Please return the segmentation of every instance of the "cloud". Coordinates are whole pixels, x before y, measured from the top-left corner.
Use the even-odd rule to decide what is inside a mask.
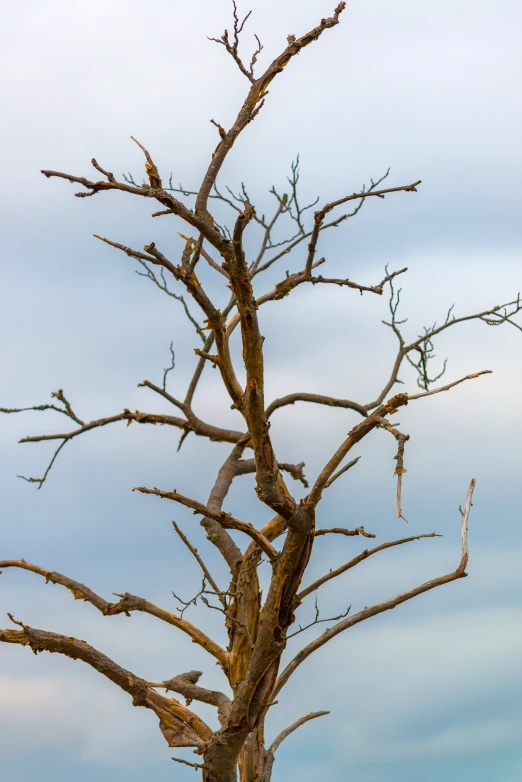
[[[25,678],[14,676],[0,679],[0,722],[2,737],[0,756],[4,763],[28,750],[53,749],[63,755],[64,760],[75,757],[91,764],[126,766],[139,764],[145,766],[155,759],[163,747],[164,741],[149,713],[138,709],[129,709],[129,699],[115,688],[107,689],[97,682],[89,683],[74,677]]]

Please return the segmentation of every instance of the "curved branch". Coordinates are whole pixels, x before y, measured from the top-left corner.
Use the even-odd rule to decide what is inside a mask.
[[[310,594],[315,591],[326,582],[339,576],[374,554],[386,549],[416,540],[424,538],[442,537],[443,536],[435,533],[430,533],[413,536],[390,542],[384,543],[370,550],[367,549],[340,567],[335,570],[330,571],[322,577],[318,579],[299,593],[297,597],[300,602]],[[316,536],[325,532],[336,532],[340,530],[325,530],[327,531],[317,531]],[[340,531],[346,534],[358,534],[358,529],[354,532],[346,531]],[[366,533],[367,538],[371,536]]]
[[[314,652],[340,633],[351,627],[376,615],[395,608],[399,605],[435,588],[467,576],[466,569],[468,561],[468,548],[467,525],[472,504],[472,499],[475,486],[475,479],[472,479],[469,486],[464,510],[460,509],[461,515],[461,559],[456,569],[450,573],[431,580],[379,603],[364,609],[333,626],[299,652],[283,671],[279,678],[272,694],[274,699],[301,663],[305,660]]]
[[[75,600],[82,600],[89,603],[99,610],[105,617],[123,613],[129,616],[131,611],[140,611],[151,615],[185,632],[190,638],[217,659],[226,672],[228,665],[228,657],[226,652],[200,630],[189,622],[162,608],[141,598],[125,593],[117,603],[110,603],[81,583],[54,571],[50,571],[26,561],[22,560],[8,560],[0,561],[0,570],[14,567],[33,572],[45,578],[46,582],[62,585],[71,592]]]
[[[426,328],[423,334],[407,345],[399,329],[399,325],[406,322],[397,320],[397,311],[400,301],[400,288],[395,296],[393,289],[390,301],[391,322],[382,322],[391,327],[399,340],[399,348],[389,380],[377,398],[363,407],[367,412],[382,404],[384,399],[398,379],[398,375],[402,362],[405,357],[410,361],[420,374],[420,384],[427,393],[429,384],[440,377],[443,372],[433,379],[428,378],[426,366],[427,362],[432,356],[431,351],[433,347],[431,342],[432,338],[454,325],[472,320],[480,320],[491,326],[496,326],[508,323],[520,328],[511,318],[522,310],[522,302],[519,295],[516,299],[501,305],[470,315],[459,317],[451,316],[453,305],[448,311],[445,321],[439,327]],[[420,361],[419,365],[412,361],[408,354],[413,351],[420,352]],[[446,390],[456,383],[440,390]],[[476,376],[470,375],[465,380]]]
[[[366,418],[367,413],[363,406],[350,400],[346,400],[319,394],[305,393],[293,393],[277,399],[272,402],[266,409],[266,417],[269,418],[275,410],[302,401],[328,406],[353,410],[359,413]]]
[[[307,714],[294,722],[294,723],[284,730],[274,739],[267,752],[263,772],[261,778],[261,782],[270,782],[276,752],[282,742],[290,735],[301,726],[307,722],[322,716],[328,715],[330,711],[320,711]]]
[[[268,752],[273,755],[277,750],[280,745],[287,737],[301,726],[311,720],[319,717],[328,715],[330,711],[320,711],[307,714],[296,721],[291,725],[280,733],[274,740],[269,748]]]
[[[268,557],[272,563],[279,557],[279,553],[270,543],[259,530],[255,528],[252,524],[235,519],[228,513],[221,511],[215,511],[210,508],[175,491],[168,492],[162,491],[156,488],[152,489],[144,487],[135,487],[132,491],[138,491],[145,494],[150,494],[175,501],[192,509],[198,514],[217,522],[224,529],[234,529],[243,532],[255,541]]]
[[[22,630],[0,629],[0,642],[19,644],[23,646],[29,646],[35,654],[46,651],[62,654],[73,659],[79,659],[86,663],[131,695],[135,706],[143,706],[152,710],[160,717],[162,730],[168,730],[177,741],[177,746],[191,746],[202,747],[211,737],[213,732],[199,717],[174,699],[163,696],[147,685],[145,681],[120,666],[108,657],[91,646],[84,641],[54,633],[29,627],[13,620]]]
[[[314,227],[311,234],[311,239],[308,248],[308,256],[306,266],[306,271],[310,275],[315,257],[316,247],[320,232],[326,215],[331,211],[338,206],[353,200],[361,200],[371,196],[375,196],[384,199],[385,195],[394,192],[417,192],[417,186],[422,182],[420,180],[408,185],[378,190],[369,190],[347,196],[327,204],[321,209],[316,212],[314,216]]]

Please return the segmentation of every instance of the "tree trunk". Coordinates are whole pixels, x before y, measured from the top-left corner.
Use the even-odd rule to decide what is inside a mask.
[[[263,725],[256,730],[250,733],[243,747],[239,757],[239,764],[240,782],[258,782],[261,778],[266,752],[264,746],[264,736]]]

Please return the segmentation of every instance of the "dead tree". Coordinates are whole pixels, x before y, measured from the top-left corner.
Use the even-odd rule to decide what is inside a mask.
[[[509,323],[520,328],[513,318],[522,308],[519,298],[474,314],[455,316],[451,308],[441,324],[428,327],[410,343],[404,338],[398,313],[400,298],[395,279],[407,269],[388,272],[375,285],[322,275],[319,270],[327,261],[317,253],[322,233],[354,217],[368,199],[384,199],[386,194],[415,193],[420,181],[393,187],[382,187],[385,176],[359,191],[321,204],[310,218],[315,203],[303,206],[299,196],[299,160],[293,164],[286,194],[273,187],[274,211],[267,216],[258,213],[243,185],[240,192],[218,186],[217,177],[236,140],[264,107],[269,87],[303,50],[337,26],[346,3],[340,2],[329,18],[301,37],[288,36],[286,47],[259,76],[254,71],[262,46],[258,38],[250,62],[240,58],[239,39],[247,19],[240,20],[234,3],[233,29],[215,40],[227,51],[249,83],[248,93],[228,131],[213,119],[219,138],[200,187],[193,190],[165,183],[148,149],[134,139],[144,153],[147,181],[140,185],[129,175],[120,180],[93,159],[99,180],[45,169],[42,174],[81,185],[80,198],[112,190],[158,202],[152,216],[184,222],[184,248],[179,261],[172,260],[152,242],[139,251],[110,238],[96,237],[138,261],[143,275],[182,304],[200,340],[194,373],[183,400],[168,392],[168,367],[160,386],[146,379],[140,385],[172,404],[172,415],[125,410],[94,421],[81,418],[62,390],[52,393],[53,403],[13,409],[3,408],[2,413],[52,410],[69,421],[58,433],[26,437],[21,442],[54,441],[58,446],[41,478],[25,478],[41,488],[62,449],[73,439],[90,430],[119,422],[164,425],[181,431],[180,446],[189,433],[233,446],[206,500],[189,498],[180,492],[140,486],[134,490],[186,506],[202,518],[201,526],[228,566],[230,582],[221,590],[194,546],[175,523],[175,530],[202,570],[204,584],[195,599],[222,612],[229,642],[225,649],[184,617],[127,592],[111,603],[71,577],[22,560],[4,560],[0,567],[26,569],[68,589],[75,598],[89,602],[105,616],[146,612],[182,631],[219,663],[230,687],[229,695],[199,686],[200,672],[190,671],[156,683],[125,669],[82,640],[31,627],[9,614],[15,628],[0,630],[0,641],[27,646],[35,653],[50,651],[84,661],[131,695],[133,704],[153,711],[169,747],[193,747],[204,782],[256,782],[270,781],[275,754],[284,739],[304,723],[329,712],[308,713],[281,733],[267,748],[263,735],[269,708],[298,667],[331,639],[359,623],[444,584],[465,577],[468,559],[467,528],[474,486],[472,479],[461,514],[462,550],[455,570],[362,610],[328,619],[329,627],[282,667],[281,659],[301,605],[322,586],[380,551],[437,534],[414,535],[368,548],[335,570],[329,570],[313,583],[306,583],[306,571],[317,537],[327,535],[376,537],[361,527],[354,529],[316,527],[317,510],[324,492],[358,460],[345,461],[360,441],[379,429],[387,430],[396,440],[397,516],[404,519],[400,497],[407,437],[389,418],[411,402],[425,404],[425,398],[487,373],[486,369],[434,388],[442,373],[431,375],[435,337],[465,321],[476,320],[494,326]],[[294,391],[267,404],[264,392],[264,357],[259,312],[266,302],[286,299],[300,284],[343,286],[358,294],[389,295],[389,326],[398,340],[387,382],[374,399],[367,402]],[[309,487],[301,463],[289,464],[278,461],[269,432],[272,414],[296,402],[351,410],[361,416]],[[216,366],[241,424],[237,430],[223,428],[199,417],[192,402],[207,365]],[[257,496],[272,514],[260,529],[227,513],[225,501],[233,480],[247,473],[255,474]],[[216,307],[199,279],[215,272],[232,294],[224,309]],[[271,290],[258,291],[264,272],[292,254],[298,271],[287,272]],[[408,361],[417,373],[419,391],[393,393],[401,369]],[[240,327],[246,382],[240,383],[231,355],[230,337]],[[230,229],[218,224],[210,212],[215,201],[229,208],[234,220]],[[261,598],[258,570],[261,561],[269,561],[272,575],[265,599]],[[217,710],[217,725],[210,726],[197,715],[196,703],[212,704]],[[310,489],[304,499],[296,501],[288,485],[288,476]],[[243,241],[246,232],[259,237],[257,254],[247,256]],[[202,312],[203,325],[194,317],[187,303],[191,297]],[[228,531],[243,532],[246,545],[239,547]],[[317,610],[313,624],[324,621]]]

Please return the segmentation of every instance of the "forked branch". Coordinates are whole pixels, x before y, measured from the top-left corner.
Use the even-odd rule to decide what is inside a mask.
[[[399,605],[435,588],[467,576],[466,569],[469,555],[468,548],[468,523],[469,515],[472,505],[472,499],[475,486],[475,479],[472,479],[469,486],[464,509],[459,508],[461,515],[461,559],[456,569],[450,573],[436,578],[372,606],[366,608],[336,624],[301,650],[282,672],[274,689],[273,697],[276,697],[291,676],[299,666],[305,660],[315,651],[323,646],[329,641],[345,630],[376,615],[395,608]]]
[[[279,553],[263,535],[260,531],[255,528],[252,524],[235,519],[229,514],[222,511],[214,511],[208,507],[179,493],[174,490],[170,492],[162,491],[156,488],[151,489],[144,487],[135,487],[132,491],[138,491],[145,494],[150,494],[175,501],[194,510],[195,514],[199,514],[215,521],[225,529],[234,529],[243,532],[256,542],[268,557],[270,561],[274,562],[278,557]]]
[[[199,629],[186,620],[142,598],[125,593],[117,603],[111,603],[105,600],[83,584],[59,573],[48,570],[23,560],[8,560],[0,561],[0,570],[13,567],[33,572],[45,578],[46,583],[60,584],[70,591],[75,600],[82,600],[89,603],[99,610],[105,616],[111,616],[123,613],[130,617],[130,612],[139,611],[149,614],[179,629],[188,635],[194,643],[198,644],[216,658],[226,672],[228,665],[227,653],[217,644]]]

